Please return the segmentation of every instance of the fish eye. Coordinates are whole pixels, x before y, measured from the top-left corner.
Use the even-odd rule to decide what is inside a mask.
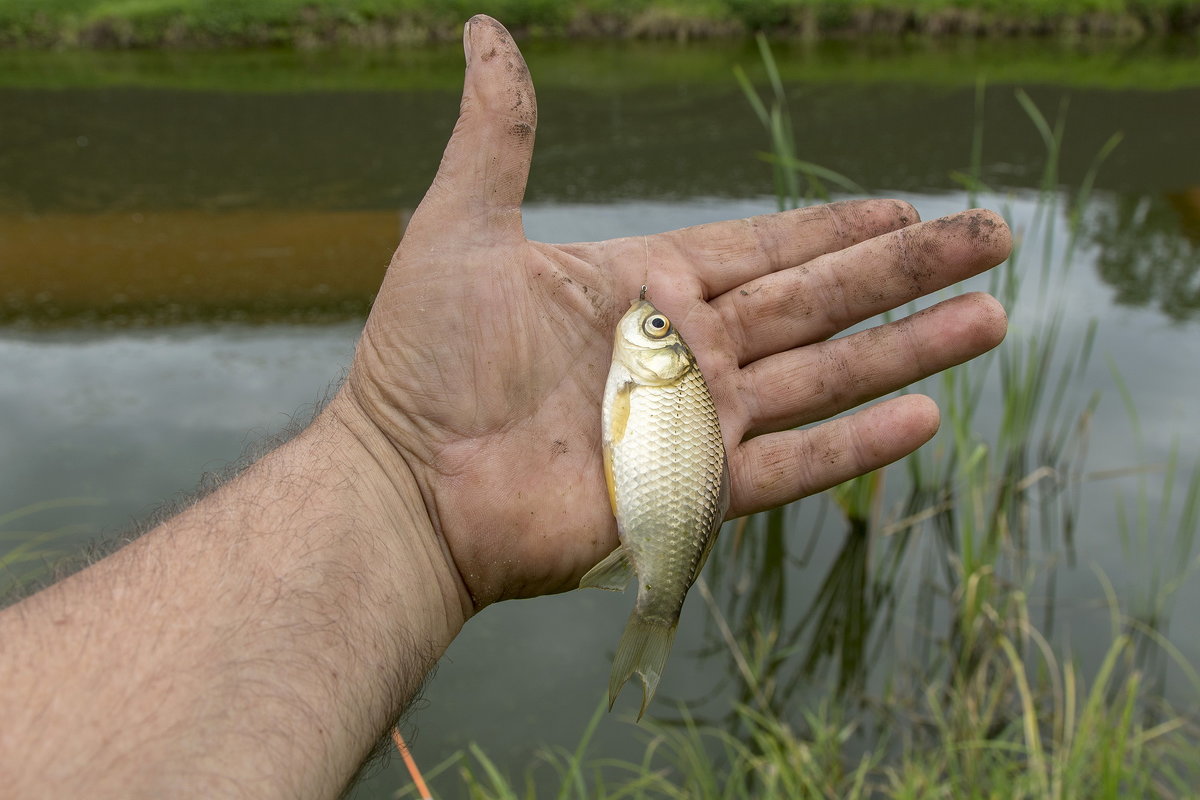
[[[647,318],[643,326],[644,332],[649,336],[653,338],[662,338],[667,335],[670,331],[671,326],[669,320],[661,314],[655,314]]]

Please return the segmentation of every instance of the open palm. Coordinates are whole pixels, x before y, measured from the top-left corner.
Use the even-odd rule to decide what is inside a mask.
[[[502,25],[486,17],[475,17],[466,29],[467,73],[461,114],[435,180],[398,248],[361,340],[349,381],[351,394],[412,468],[433,523],[477,609],[495,600],[566,590],[617,542],[601,467],[599,409],[616,322],[644,283],[654,304],[670,318],[696,354],[717,404],[732,472],[732,516],[795,500],[902,457],[933,436],[939,416],[931,400],[910,394],[802,431],[792,428],[829,417],[985,351],[1003,339],[1004,311],[988,295],[965,294],[897,322],[830,340],[850,326],[995,265],[1008,255],[1011,239],[1004,223],[988,211],[973,211],[921,224],[908,204],[885,200],[847,202],[633,238],[567,246],[527,241],[519,215],[537,127],[534,93],[522,56]]]

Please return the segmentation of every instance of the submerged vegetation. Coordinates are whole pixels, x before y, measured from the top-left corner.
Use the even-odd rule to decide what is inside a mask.
[[[260,0],[248,4],[234,0],[0,0],[0,43],[34,46],[134,47],[283,45],[305,47],[336,43],[379,47],[419,41],[457,39],[463,20],[480,11],[498,17],[520,35],[539,37],[574,37],[689,38],[742,35],[756,31],[810,37],[871,34],[961,35],[980,36],[1037,35],[1077,36],[1081,34],[1129,37],[1194,32],[1200,25],[1200,2],[1193,0],[785,0],[490,0],[482,3],[459,0]]]
[[[96,532],[91,524],[61,519],[73,509],[102,506],[106,501],[92,497],[66,497],[34,503],[0,514],[0,606],[4,605],[40,584],[52,578],[58,566],[69,560],[79,560],[76,548],[65,544],[77,542],[80,536],[93,536]]]

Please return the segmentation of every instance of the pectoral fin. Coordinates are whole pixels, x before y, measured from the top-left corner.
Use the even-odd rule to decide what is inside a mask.
[[[606,442],[602,449],[604,471],[610,504],[610,508],[615,518],[617,514],[617,504],[615,492],[615,479],[613,474],[612,455],[611,447]]]
[[[610,423],[606,443],[611,447],[615,446],[620,443],[625,434],[631,411],[631,394],[636,385],[631,381],[627,381],[619,386],[613,396],[610,415]]]
[[[580,581],[579,588],[596,588],[614,591],[623,591],[635,575],[629,557],[628,550],[622,544],[590,570]]]
[[[602,445],[604,471],[612,513],[617,516],[617,503],[615,493],[615,481],[612,462],[613,448],[619,444],[625,435],[631,409],[631,393],[635,385],[631,380],[618,387],[612,397],[607,430],[605,430]]]

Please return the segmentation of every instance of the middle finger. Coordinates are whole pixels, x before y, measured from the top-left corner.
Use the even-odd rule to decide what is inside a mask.
[[[1003,219],[991,211],[976,209],[903,228],[817,258],[805,264],[755,279],[712,300],[712,304],[733,336],[740,365],[805,344],[823,340],[859,322],[989,269],[1004,260],[1011,250],[1011,235]]]

